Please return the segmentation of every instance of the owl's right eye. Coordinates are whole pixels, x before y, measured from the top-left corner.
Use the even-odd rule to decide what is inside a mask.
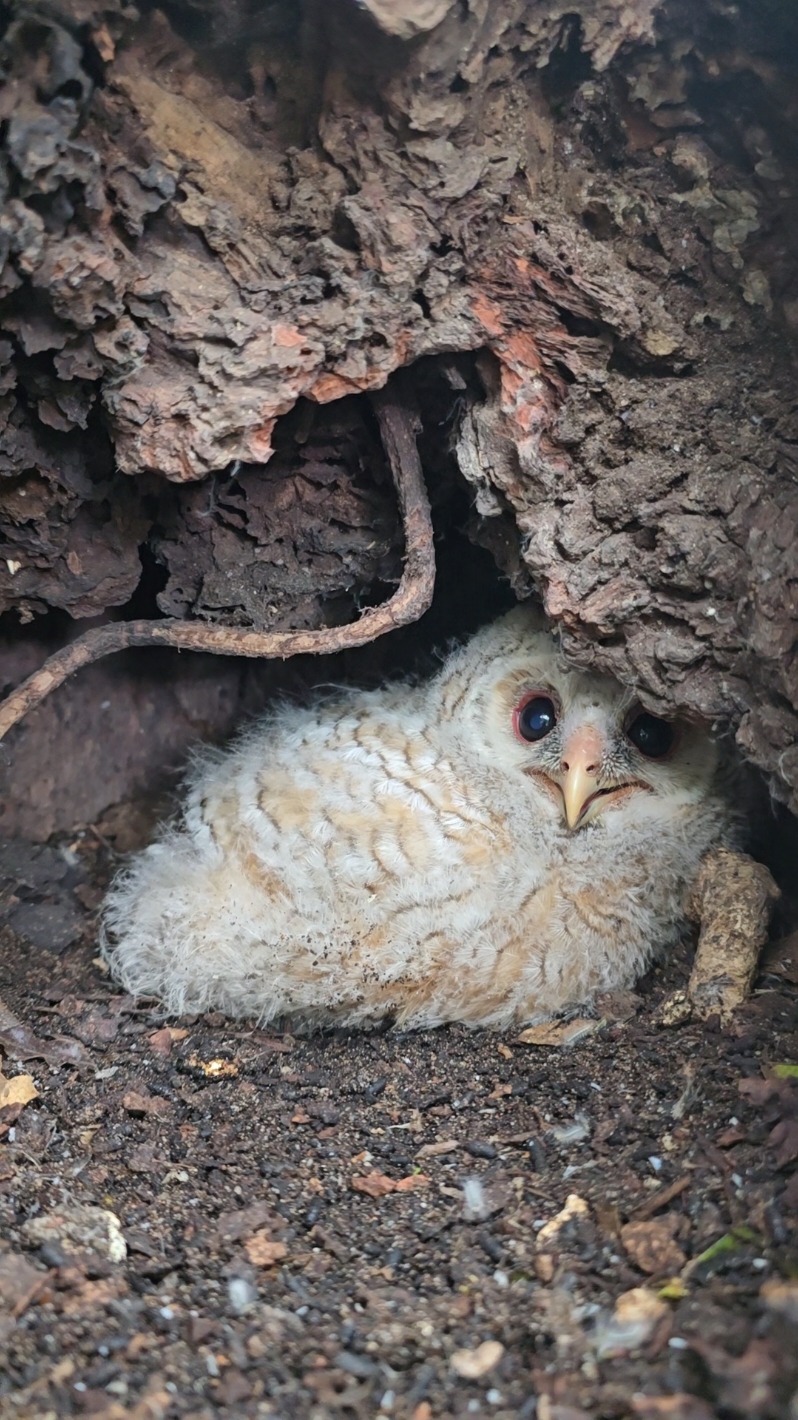
[[[521,702],[514,712],[514,728],[518,737],[527,742],[537,742],[545,738],[555,726],[557,719],[557,711],[553,700],[548,695],[534,694]]]

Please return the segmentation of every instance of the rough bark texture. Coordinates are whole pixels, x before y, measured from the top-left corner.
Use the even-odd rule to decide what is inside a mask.
[[[417,445],[417,422],[409,408],[382,390],[373,396],[385,450],[395,477],[405,536],[404,570],[393,596],[376,608],[367,607],[355,623],[318,630],[262,631],[237,626],[205,625],[187,619],[159,618],[123,620],[92,628],[58,652],[0,703],[0,739],[38,704],[78,670],[110,654],[134,647],[164,645],[179,649],[270,659],[305,654],[328,655],[370,642],[399,627],[417,622],[431,607],[435,581],[434,535],[428,498]],[[294,537],[299,541],[302,533],[298,527]]]
[[[470,534],[490,548],[519,591],[531,575],[574,655],[636,683],[649,704],[731,721],[745,754],[770,776],[776,794],[798,808],[797,448],[792,335],[798,324],[798,268],[795,251],[797,22],[788,0],[725,6],[713,0],[489,0],[232,4],[174,2],[165,13],[75,0],[13,6],[3,42],[6,200],[0,221],[2,378],[0,603],[29,617],[50,606],[82,618],[129,604],[146,562],[158,569],[161,611],[262,630],[336,623],[399,576],[401,531],[362,394],[424,356],[417,383],[448,382],[451,406],[440,414],[476,503]]]

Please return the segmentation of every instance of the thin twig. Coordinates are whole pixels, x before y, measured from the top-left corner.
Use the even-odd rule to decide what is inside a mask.
[[[405,536],[405,557],[402,577],[394,595],[379,607],[366,609],[356,623],[313,631],[263,632],[170,619],[117,622],[94,628],[48,658],[43,665],[0,703],[0,740],[23,716],[79,669],[111,653],[138,646],[164,645],[186,650],[260,658],[286,658],[299,654],[328,654],[365,644],[400,626],[416,622],[430,606],[434,587],[435,565],[431,516],[416,443],[415,418],[391,395],[382,390],[372,396],[384,447],[397,489]]]
[[[692,1180],[689,1175],[685,1175],[650,1196],[646,1202],[632,1213],[630,1221],[646,1221],[656,1212],[677,1197],[690,1186]]]

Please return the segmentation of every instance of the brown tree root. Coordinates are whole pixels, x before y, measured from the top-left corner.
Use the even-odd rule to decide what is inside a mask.
[[[47,659],[44,664],[0,703],[0,739],[32,709],[78,669],[114,652],[138,646],[164,645],[186,650],[259,658],[286,658],[299,654],[328,654],[365,644],[396,628],[417,621],[431,604],[435,578],[435,562],[431,516],[416,443],[416,422],[412,413],[391,394],[381,391],[372,396],[383,443],[397,489],[405,536],[405,559],[402,577],[394,595],[381,606],[366,609],[357,622],[321,630],[268,633],[171,619],[118,622],[92,629]]]
[[[726,849],[717,849],[705,857],[690,892],[687,909],[690,918],[700,924],[699,942],[687,990],[673,993],[663,1003],[658,1013],[661,1025],[676,1025],[692,1016],[704,1019],[715,1014],[725,1018],[748,998],[756,972],[760,953],[767,938],[772,907],[780,892],[767,868],[747,855]]]

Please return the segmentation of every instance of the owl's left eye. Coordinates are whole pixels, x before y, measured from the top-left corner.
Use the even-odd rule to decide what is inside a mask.
[[[514,711],[514,726],[518,736],[526,742],[537,742],[545,738],[555,726],[557,719],[556,707],[551,697],[539,693],[522,702]]]
[[[626,729],[626,736],[645,758],[656,760],[666,758],[674,747],[676,732],[672,724],[648,712],[642,711],[635,716]]]

